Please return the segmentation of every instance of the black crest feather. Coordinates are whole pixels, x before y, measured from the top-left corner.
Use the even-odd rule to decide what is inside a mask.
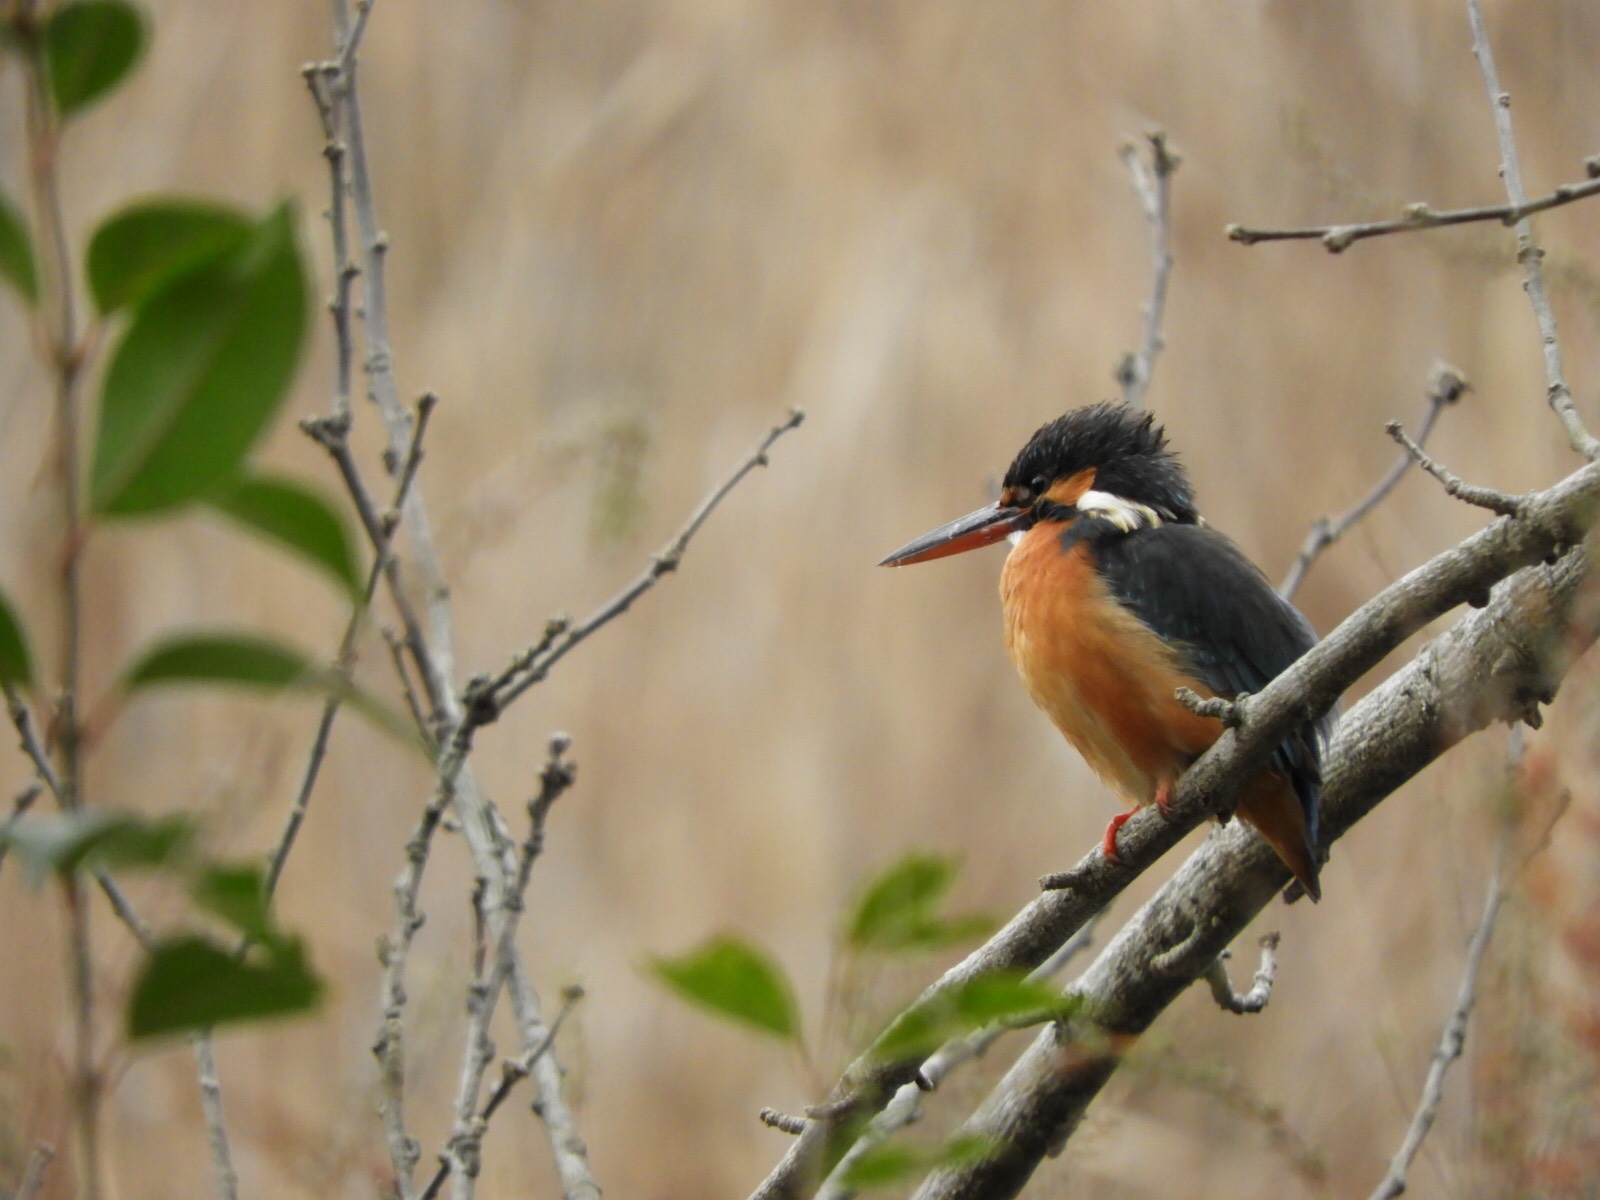
[[[1168,447],[1164,429],[1155,423],[1153,415],[1118,402],[1105,402],[1072,410],[1038,429],[1009,467],[1004,482],[1007,487],[1036,489],[1035,480],[1043,479],[1046,486],[1092,467],[1096,471],[1094,489],[1154,508],[1167,520],[1194,524],[1199,519],[1188,477],[1176,455]]]

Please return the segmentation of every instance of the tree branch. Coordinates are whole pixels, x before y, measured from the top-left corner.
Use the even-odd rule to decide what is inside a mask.
[[[1142,408],[1157,358],[1164,347],[1163,321],[1172,269],[1170,208],[1171,178],[1181,164],[1181,156],[1169,146],[1165,131],[1156,130],[1145,135],[1151,153],[1148,167],[1135,144],[1129,143],[1120,148],[1120,157],[1131,176],[1134,188],[1149,227],[1153,262],[1150,298],[1144,307],[1145,327],[1143,343],[1138,351],[1125,354],[1114,375],[1122,389],[1123,402]]]
[[[1340,253],[1356,242],[1380,236],[1473,223],[1496,221],[1507,226],[1518,224],[1531,215],[1600,194],[1600,180],[1591,172],[1591,177],[1582,182],[1560,185],[1549,195],[1533,200],[1501,205],[1438,211],[1421,202],[1406,206],[1400,218],[1370,222],[1278,229],[1257,229],[1230,223],[1224,230],[1230,240],[1248,246],[1264,242],[1292,240],[1319,240],[1330,253]]]
[[[489,692],[497,713],[546,677],[557,662],[588,637],[624,612],[666,574],[676,571],[691,540],[718,505],[744,477],[757,468],[768,465],[768,451],[777,440],[804,422],[804,412],[794,408],[785,419],[774,425],[751,452],[723,482],[706,495],[674,538],[653,558],[641,574],[584,621],[574,626],[563,617],[550,622],[540,643],[518,655],[493,682]]]
[[[1406,434],[1399,422],[1391,421],[1386,426],[1386,430],[1403,448],[1408,456],[1441,484],[1449,495],[1471,505],[1483,508],[1502,516],[1515,516],[1521,511],[1523,499],[1497,490],[1466,483],[1424,452],[1420,445]]]
[[[981,1163],[937,1173],[916,1193],[918,1200],[989,1200],[1016,1195],[1045,1155],[1060,1149],[1119,1062],[1118,1051],[1143,1032],[1272,899],[1285,874],[1266,844],[1237,825],[1212,837],[1123,929],[1068,994],[1096,1017],[1096,1041],[1077,1040],[1072,1029],[1058,1024],[1042,1032],[962,1131],[986,1138],[996,1152]],[[1323,815],[1326,840],[1335,840],[1443,751],[1494,720],[1519,720],[1528,696],[1548,697],[1575,657],[1594,642],[1597,616],[1589,602],[1593,562],[1587,551],[1567,555],[1556,566],[1526,568],[1500,588],[1488,609],[1472,612],[1356,705],[1335,731],[1326,766]],[[1154,962],[1179,944],[1186,948],[1182,961]]]
[[[1273,931],[1260,937],[1261,960],[1250,990],[1243,993],[1234,993],[1226,968],[1227,951],[1218,956],[1205,968],[1204,976],[1218,1005],[1225,1011],[1241,1015],[1259,1013],[1269,1004],[1276,971],[1276,950],[1280,940],[1279,932]]]
[[[1288,575],[1278,589],[1283,599],[1292,601],[1317,558],[1324,551],[1363,519],[1384,500],[1405,475],[1413,460],[1409,454],[1401,454],[1371,492],[1351,509],[1336,519],[1322,518],[1313,524]],[[1420,423],[1416,442],[1419,447],[1425,444],[1443,408],[1456,402],[1470,389],[1470,384],[1461,372],[1445,363],[1437,363],[1430,376],[1426,411]]]
[[[1371,1194],[1371,1200],[1392,1200],[1407,1191],[1406,1174],[1432,1126],[1443,1098],[1444,1078],[1449,1068],[1463,1051],[1469,1018],[1476,999],[1476,982],[1504,894],[1502,881],[1509,840],[1508,834],[1503,834],[1497,847],[1495,863],[1490,876],[1483,914],[1469,946],[1454,1008],[1435,1050],[1416,1111],[1385,1178]]]
[[[1544,283],[1542,263],[1544,253],[1534,238],[1528,214],[1538,210],[1526,204],[1519,159],[1511,118],[1509,93],[1502,90],[1478,0],[1466,0],[1473,39],[1473,50],[1479,64],[1493,112],[1502,161],[1501,172],[1512,208],[1521,210],[1514,219],[1519,261],[1524,267],[1525,289],[1533,309],[1541,341],[1547,384],[1547,401],[1563,425],[1571,448],[1591,462],[1600,460],[1600,441],[1588,432],[1577,412],[1565,376],[1556,320]],[[1600,169],[1592,158],[1585,163],[1591,181],[1581,186],[1590,194],[1600,189]]]
[[[1600,499],[1600,466],[1587,466],[1548,490],[1530,495],[1520,518],[1502,518],[1403,577],[1364,605],[1242,708],[1243,726],[1225,732],[1182,778],[1166,815],[1144,810],[1128,821],[1119,834],[1117,863],[1108,862],[1096,847],[1069,872],[1064,887],[1038,897],[983,946],[929,987],[898,1020],[913,1020],[949,990],[977,976],[999,970],[1033,968],[1210,813],[1226,806],[1240,782],[1260,765],[1291,729],[1327,710],[1350,685],[1417,630],[1523,568],[1559,554],[1582,541]],[[884,1059],[870,1047],[846,1072],[829,1096],[827,1119],[814,1120],[753,1195],[763,1200],[804,1195],[849,1146],[851,1132],[915,1074],[918,1064]],[[1382,776],[1374,759],[1362,777],[1364,787],[1398,786],[1410,773]],[[1509,687],[1517,683],[1523,659],[1508,652],[1501,669]],[[1469,695],[1484,692],[1496,683],[1473,680]],[[1539,697],[1516,694],[1522,712]],[[1451,743],[1442,741],[1433,746],[1428,761]],[[1262,869],[1271,870],[1276,860],[1268,851]],[[1287,876],[1280,863],[1274,875],[1281,885]],[[1194,964],[1191,979],[1206,965],[1204,958]],[[1212,959],[1232,937],[1212,946]],[[1557,570],[1570,569],[1570,557]]]

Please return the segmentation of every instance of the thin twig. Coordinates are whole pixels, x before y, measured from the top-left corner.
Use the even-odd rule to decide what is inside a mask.
[[[383,1011],[381,1031],[372,1048],[380,1067],[380,1109],[400,1200],[412,1200],[416,1193],[413,1174],[421,1149],[406,1132],[404,1116],[405,1086],[405,972],[410,948],[425,919],[417,902],[434,835],[453,796],[454,782],[470,748],[474,727],[463,723],[442,754],[435,788],[406,847],[406,863],[395,883],[396,917],[390,933],[380,946],[379,957],[384,970],[382,987]]]
[[[1320,240],[1330,253],[1340,253],[1356,242],[1379,236],[1472,223],[1496,221],[1507,226],[1515,225],[1531,215],[1600,194],[1600,179],[1592,177],[1582,182],[1560,185],[1549,195],[1531,201],[1439,211],[1424,203],[1408,204],[1400,218],[1370,222],[1278,229],[1256,229],[1230,223],[1225,230],[1228,239],[1248,246],[1264,242],[1294,240]]]
[[[490,1120],[520,1082],[531,1074],[538,1060],[549,1053],[564,1022],[585,994],[580,986],[572,985],[562,991],[563,1004],[542,1041],[514,1058],[503,1061],[501,1079],[473,1123],[473,1135],[476,1145],[486,1133]],[[439,1155],[439,1164],[431,1180],[418,1200],[433,1200],[454,1167],[455,1157],[449,1153]]]
[[[404,638],[387,625],[382,631],[382,636],[389,651],[407,708],[418,731],[431,746],[434,730],[423,713],[407,664]]]
[[[901,1086],[886,1106],[869,1122],[864,1132],[841,1158],[817,1193],[817,1200],[849,1200],[856,1193],[845,1182],[857,1162],[878,1145],[922,1117],[925,1094],[935,1091],[956,1068],[983,1055],[1000,1036],[1016,1027],[1003,1021],[947,1042],[921,1065],[914,1080]],[[1045,981],[1055,978],[1076,957],[1092,945],[1096,927],[1105,910],[1091,918],[1027,976],[1030,980]],[[803,1133],[803,1127],[788,1132]]]
[[[1391,1200],[1406,1191],[1406,1174],[1436,1118],[1442,1099],[1446,1072],[1463,1051],[1469,1018],[1476,999],[1477,978],[1503,898],[1502,876],[1507,853],[1508,839],[1503,836],[1497,848],[1482,917],[1470,943],[1453,1011],[1445,1026],[1433,1055],[1416,1111],[1385,1178],[1372,1193],[1370,1200]]]
[[[81,733],[82,561],[86,531],[83,521],[78,387],[86,361],[86,349],[80,345],[75,287],[76,271],[60,190],[59,155],[62,129],[45,77],[45,54],[38,48],[24,56],[28,155],[38,240],[47,250],[41,257],[42,305],[54,383],[60,501],[63,520],[61,570],[61,683],[54,724],[60,755],[60,787],[54,791],[65,811],[76,811],[82,803]],[[102,1192],[99,1127],[100,1079],[95,1062],[94,986],[89,907],[84,901],[82,879],[74,873],[64,881],[69,920],[68,928],[74,1036],[73,1094],[80,1153],[81,1186],[85,1200],[97,1200]]]
[[[355,16],[354,21],[345,37],[343,46],[339,53],[338,66],[341,75],[348,77],[353,65],[373,7],[377,0],[355,0]]]
[[[1538,210],[1527,204],[1511,117],[1509,93],[1502,90],[1478,0],[1468,0],[1467,7],[1473,38],[1473,50],[1481,70],[1493,112],[1501,157],[1501,173],[1512,208],[1522,210],[1515,219],[1517,258],[1525,270],[1525,288],[1538,326],[1545,368],[1548,403],[1563,425],[1571,448],[1591,462],[1600,460],[1600,440],[1589,433],[1577,412],[1565,377],[1556,319],[1545,287],[1542,265],[1544,253],[1535,240],[1528,214]],[[1589,194],[1600,190],[1600,174],[1593,159],[1585,164],[1591,180],[1578,188]]]
[[[335,691],[325,700],[296,797],[278,842],[270,856],[264,884],[265,897],[270,901],[275,892],[287,859],[308,811],[310,799],[324,762],[335,719],[342,706],[343,695]],[[374,558],[360,599],[354,604],[337,652],[333,671],[347,685],[353,677],[357,637],[371,609],[379,581],[382,577],[396,531],[394,521],[382,521],[381,544],[374,547]],[[422,458],[422,442],[435,401],[430,394],[419,402],[412,442],[397,487],[393,511],[399,513]]]
[[[1243,693],[1233,698],[1203,697],[1188,687],[1180,687],[1175,690],[1175,697],[1185,708],[1199,716],[1215,718],[1226,728],[1238,728],[1244,723],[1243,702],[1248,699],[1248,694]]]
[[[545,678],[552,667],[586,638],[623,613],[663,576],[676,570],[691,540],[718,505],[747,474],[768,464],[768,451],[777,440],[803,422],[805,413],[795,408],[785,419],[772,427],[753,450],[728,477],[702,500],[678,534],[655,556],[639,576],[586,620],[569,628],[542,654],[518,656],[524,662],[518,671],[509,671],[501,677],[501,687],[495,689],[493,699],[498,712]]]
[[[564,1200],[600,1200],[601,1190],[592,1173],[585,1144],[579,1135],[574,1117],[563,1092],[564,1072],[553,1052],[550,1030],[542,1018],[538,998],[524,965],[513,946],[507,988],[524,1047],[546,1047],[532,1062],[532,1074],[538,1095],[531,1108],[547,1132]]]
[[[14,1200],[33,1200],[43,1185],[45,1172],[54,1158],[56,1153],[53,1146],[43,1141],[35,1144],[30,1154],[23,1177],[14,1195]]]
[[[45,790],[42,782],[34,781],[24,788],[17,796],[13,804],[12,812],[0,828],[0,866],[4,863],[10,847],[8,836],[13,830],[17,822],[32,806]]]
[[[1156,130],[1145,135],[1151,152],[1148,167],[1134,144],[1124,144],[1119,155],[1128,170],[1150,230],[1153,265],[1150,297],[1143,310],[1145,321],[1144,339],[1140,349],[1124,356],[1116,372],[1124,403],[1142,408],[1157,358],[1164,346],[1163,321],[1173,263],[1171,248],[1170,206],[1171,178],[1181,163],[1181,156],[1169,146],[1165,131]]]
[[[1346,513],[1334,519],[1324,517],[1313,524],[1288,575],[1278,590],[1283,599],[1292,601],[1318,556],[1370,513],[1398,484],[1414,461],[1408,453],[1402,453],[1370,493]],[[1458,401],[1472,386],[1458,369],[1440,362],[1430,375],[1426,410],[1420,423],[1416,443],[1424,446],[1443,408]]]
[[[541,791],[528,803],[529,830],[520,848],[515,882],[502,893],[501,912],[487,912],[481,921],[483,945],[468,996],[468,1020],[463,1068],[457,1094],[455,1127],[440,1158],[442,1175],[454,1175],[452,1187],[457,1200],[469,1200],[477,1170],[485,1126],[475,1115],[484,1073],[495,1055],[489,1032],[497,998],[510,971],[515,937],[534,863],[544,848],[546,819],[555,801],[573,785],[577,767],[564,758],[572,740],[565,733],[555,733],[549,739],[547,760],[541,772]],[[496,929],[492,946],[488,941],[490,929]],[[477,707],[468,705],[469,722]],[[431,1199],[432,1184],[423,1199]]]
[[[1225,1011],[1236,1014],[1254,1014],[1264,1010],[1270,1000],[1276,969],[1276,951],[1280,938],[1278,931],[1272,931],[1260,937],[1261,959],[1250,990],[1243,993],[1234,993],[1226,968],[1226,954],[1213,959],[1204,976],[1218,1005]]]
[[[348,220],[346,214],[345,146],[339,135],[339,108],[329,93],[328,79],[319,64],[310,64],[301,70],[318,112],[324,135],[324,156],[330,171],[330,205],[326,213],[330,229],[335,276],[334,289],[327,305],[334,331],[336,359],[332,414],[335,419],[349,420],[351,414],[351,385],[353,369],[353,341],[350,322],[352,286],[360,270],[350,257],[348,245]]]
[[[757,1115],[763,1124],[793,1136],[799,1136],[806,1128],[807,1118],[784,1113],[770,1107],[763,1107]]]
[[[1386,426],[1387,431],[1419,466],[1439,481],[1449,495],[1469,504],[1484,508],[1501,516],[1519,516],[1525,508],[1527,499],[1494,489],[1466,483],[1428,455],[1404,430],[1399,422],[1391,421]]]
[[[196,1056],[202,1107],[221,1200],[238,1200],[238,1175],[233,1163],[222,1105],[222,1095],[213,1042],[210,1032],[194,1034],[192,1040]]]

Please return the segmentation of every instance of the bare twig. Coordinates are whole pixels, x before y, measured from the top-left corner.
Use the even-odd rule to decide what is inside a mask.
[[[353,342],[350,323],[352,286],[360,270],[350,256],[348,242],[348,220],[345,208],[347,200],[345,148],[339,132],[340,110],[330,92],[329,81],[320,64],[309,64],[301,70],[318,112],[324,135],[324,156],[330,171],[330,205],[326,213],[330,229],[335,277],[334,290],[327,304],[334,331],[336,360],[332,415],[336,420],[348,420],[351,415],[351,385],[353,369]]]
[[[515,882],[503,891],[502,911],[485,913],[483,938],[488,939],[490,929],[496,930],[494,943],[485,944],[469,991],[466,1048],[456,1102],[456,1119],[434,1183],[424,1192],[423,1200],[429,1200],[447,1175],[453,1175],[453,1191],[459,1200],[470,1200],[487,1118],[474,1115],[484,1075],[495,1050],[488,1034],[496,1002],[511,968],[516,935],[533,866],[544,845],[546,820],[553,803],[575,783],[576,766],[564,758],[572,739],[560,732],[549,739],[547,760],[542,770],[540,792],[528,803],[529,831],[520,849]],[[582,992],[572,994],[540,1046],[525,1048],[529,1071],[537,1057],[547,1051],[566,1012]],[[469,723],[478,707],[468,705]]]
[[[1512,208],[1524,210],[1514,218],[1518,250],[1517,258],[1525,270],[1525,290],[1530,299],[1539,332],[1546,375],[1548,403],[1562,423],[1571,448],[1591,462],[1600,460],[1600,442],[1588,431],[1577,412],[1565,376],[1556,320],[1544,283],[1542,263],[1544,253],[1534,238],[1528,212],[1537,211],[1526,204],[1518,153],[1512,125],[1509,95],[1501,87],[1478,0],[1468,0],[1467,9],[1473,36],[1473,49],[1481,70],[1493,112],[1502,161],[1501,172]],[[1592,159],[1586,165],[1591,180],[1582,187],[1591,193],[1600,189],[1600,176]]]
[[[545,1126],[560,1182],[564,1200],[599,1200],[602,1191],[591,1173],[586,1146],[578,1133],[575,1121],[562,1089],[564,1073],[551,1048],[552,1042],[550,1029],[543,1020],[537,996],[523,964],[513,948],[507,987],[524,1047],[546,1047],[532,1061],[532,1073],[538,1095],[531,1109]]]
[[[431,747],[434,730],[424,714],[406,662],[406,651],[404,638],[389,627],[385,626],[382,635],[391,658],[407,708],[419,733],[428,741]]]
[[[292,849],[309,807],[309,802],[325,758],[335,719],[342,706],[343,696],[335,691],[325,700],[296,798],[278,842],[269,859],[264,888],[268,901],[274,895],[288,855]],[[379,521],[381,540],[374,548],[374,559],[361,597],[353,606],[336,655],[334,670],[346,684],[353,678],[357,637],[371,608],[379,581],[390,558],[390,550],[396,530],[397,516]],[[422,458],[422,443],[435,402],[435,398],[428,394],[420,400],[411,444],[396,487],[396,498],[391,512],[396,515],[401,509]]]
[[[1385,1178],[1371,1194],[1371,1200],[1391,1200],[1406,1191],[1406,1175],[1432,1126],[1442,1101],[1445,1076],[1451,1065],[1462,1054],[1470,1015],[1475,1003],[1477,978],[1504,895],[1502,880],[1509,839],[1502,835],[1488,884],[1486,901],[1481,919],[1470,943],[1454,1007],[1433,1055],[1416,1111]]]
[[[799,1136],[804,1130],[808,1121],[805,1117],[790,1115],[769,1107],[763,1107],[757,1115],[763,1124],[793,1136]]]
[[[203,1113],[221,1200],[236,1200],[238,1193],[238,1176],[233,1164],[222,1104],[222,1096],[212,1037],[209,1032],[196,1034],[192,1039],[196,1057]]]
[[[1322,518],[1313,524],[1292,568],[1278,590],[1283,599],[1292,601],[1318,556],[1370,513],[1397,485],[1414,461],[1408,453],[1403,453],[1369,494],[1351,509],[1336,519]],[[1458,401],[1470,387],[1462,372],[1442,362],[1436,365],[1430,376],[1426,411],[1420,423],[1416,443],[1421,446],[1425,444],[1443,408]]]
[[[1244,723],[1243,703],[1249,696],[1243,693],[1232,699],[1217,697],[1203,697],[1188,687],[1179,687],[1175,692],[1175,696],[1184,707],[1197,715],[1219,719],[1225,728],[1238,728]]]
[[[352,68],[374,4],[377,0],[355,0],[355,18],[344,38],[342,47],[339,53],[338,66],[341,75],[348,77]]]
[[[409,952],[415,936],[425,920],[417,901],[433,838],[453,795],[453,783],[470,748],[473,726],[462,725],[442,754],[436,786],[406,847],[406,863],[395,883],[396,917],[390,933],[380,946],[379,956],[384,972],[382,1029],[372,1048],[380,1066],[380,1110],[401,1200],[411,1200],[416,1195],[413,1174],[421,1150],[406,1131],[404,1115],[405,1097],[405,974]]]
[[[1319,240],[1330,253],[1340,253],[1356,242],[1379,236],[1472,223],[1495,221],[1507,226],[1515,225],[1533,214],[1574,202],[1600,193],[1600,179],[1591,178],[1582,182],[1558,186],[1550,195],[1530,201],[1494,206],[1480,206],[1455,210],[1436,211],[1424,202],[1407,205],[1400,218],[1370,222],[1280,229],[1253,229],[1230,223],[1225,231],[1229,239],[1247,246],[1265,242],[1292,240]]]
[[[17,796],[13,803],[12,811],[0,828],[0,866],[4,863],[10,847],[4,836],[10,834],[16,823],[32,806],[43,793],[45,789],[41,782],[35,781],[24,788]]]
[[[503,1061],[501,1079],[481,1111],[474,1120],[472,1133],[475,1147],[487,1132],[489,1122],[517,1085],[531,1074],[537,1061],[549,1052],[564,1022],[585,994],[581,987],[574,985],[563,990],[563,1004],[542,1041],[514,1058]],[[418,1200],[433,1200],[456,1164],[457,1154],[442,1152],[434,1175]]]
[[[551,668],[591,634],[628,610],[632,603],[655,585],[661,577],[676,570],[692,538],[724,498],[753,470],[767,465],[769,448],[783,435],[798,427],[804,420],[804,412],[795,408],[785,419],[773,426],[737,468],[702,500],[680,531],[633,581],[587,619],[564,630],[551,644],[547,639],[541,652],[520,654],[496,682],[493,698],[498,712],[547,676]]]
[[[849,1200],[855,1193],[845,1182],[855,1164],[872,1149],[922,1117],[926,1094],[936,1090],[957,1067],[982,1056],[998,1038],[1016,1026],[1000,1022],[949,1041],[921,1064],[914,1080],[901,1086],[881,1112],[877,1114],[828,1176],[818,1194],[817,1200]],[[1055,979],[1075,957],[1091,946],[1102,909],[1027,976],[1034,981]],[[788,1132],[803,1133],[803,1126]]]
[[[1432,458],[1408,435],[1398,421],[1391,421],[1386,426],[1387,432],[1421,468],[1438,480],[1448,494],[1469,504],[1483,508],[1502,516],[1517,516],[1522,512],[1526,502],[1524,498],[1496,490],[1466,483]]]
[[[16,1190],[13,1200],[33,1200],[43,1185],[45,1172],[55,1156],[55,1149],[48,1143],[40,1142],[35,1145],[30,1153],[23,1177]]]
[[[458,698],[453,682],[453,637],[448,592],[420,486],[410,488],[402,510],[425,605],[427,630],[410,607],[393,566],[384,567],[420,686],[416,712],[424,699],[440,750],[435,789],[408,849],[407,864],[397,888],[397,918],[384,958],[383,1025],[376,1044],[382,1080],[384,1126],[402,1200],[415,1195],[413,1173],[419,1150],[406,1133],[404,1119],[404,963],[421,918],[416,906],[416,888],[446,805],[453,806],[472,858],[475,876],[485,881],[485,907],[503,921],[512,911],[502,902],[516,870],[515,852],[498,811],[480,788],[465,758],[483,714],[482,684],[474,682]],[[331,0],[337,60],[321,65],[342,146],[343,172],[334,171],[334,189],[347,186],[360,257],[368,392],[383,422],[390,461],[401,462],[411,436],[410,419],[399,400],[388,320],[385,263],[389,240],[379,226],[365,144],[359,86],[357,46],[366,14],[358,12],[353,25],[348,0]],[[546,1052],[533,1066],[545,1108],[545,1124],[564,1191],[569,1197],[598,1196],[569,1112],[560,1098],[560,1068]],[[516,1004],[525,1046],[537,1044],[544,1032],[533,988],[511,947],[508,980]],[[382,549],[382,535],[357,473],[339,464],[375,548]],[[486,940],[499,945],[501,929],[493,928]]]
[[[1272,931],[1260,937],[1261,959],[1250,990],[1243,993],[1234,993],[1226,968],[1227,952],[1214,958],[1204,972],[1204,976],[1218,1005],[1225,1011],[1236,1014],[1255,1014],[1263,1010],[1270,1000],[1276,969],[1276,951],[1280,938],[1278,931]]]
[[[1116,372],[1124,403],[1142,408],[1158,355],[1164,346],[1162,328],[1172,268],[1170,209],[1171,179],[1181,162],[1181,156],[1169,145],[1165,131],[1157,130],[1145,135],[1151,152],[1148,167],[1136,146],[1130,143],[1121,147],[1120,156],[1130,175],[1150,230],[1153,265],[1150,297],[1143,310],[1145,321],[1144,339],[1139,350],[1125,355]]]

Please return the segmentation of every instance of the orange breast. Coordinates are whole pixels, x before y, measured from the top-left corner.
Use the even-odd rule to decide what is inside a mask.
[[[1064,553],[1060,544],[1061,523],[1045,523],[1032,528],[1008,556],[1000,584],[1008,651],[1030,694],[1100,777],[1134,804],[1150,803],[1160,784],[1174,782],[1191,761],[1221,735],[1220,722],[1187,711],[1173,696],[1177,687],[1187,686],[1205,695],[1209,690],[1182,672],[1176,651],[1115,602],[1095,572],[1088,545],[1081,542]]]

